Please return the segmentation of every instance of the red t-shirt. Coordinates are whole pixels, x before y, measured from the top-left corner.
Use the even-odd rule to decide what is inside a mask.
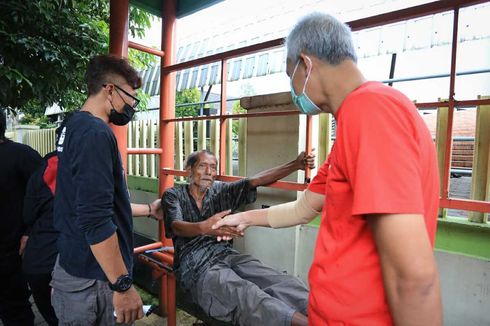
[[[310,291],[309,304],[309,325],[391,325],[392,321],[384,291],[380,262],[372,234],[365,218],[365,214],[380,213],[423,214],[430,239],[434,244],[439,198],[439,178],[435,147],[428,129],[411,101],[398,91],[377,82],[367,82],[348,95],[336,114],[337,127],[335,144],[328,159],[313,180],[308,189],[326,195],[313,262],[309,274]]]

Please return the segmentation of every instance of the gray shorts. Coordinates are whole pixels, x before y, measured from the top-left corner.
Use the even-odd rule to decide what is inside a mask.
[[[282,273],[264,265],[250,255],[237,254],[227,256],[224,260],[213,266],[203,274],[192,292],[194,299],[207,315],[222,321],[230,322],[236,325],[253,325],[286,326],[291,325],[292,316],[296,311],[306,315],[307,311],[308,290],[302,281],[293,276]]]
[[[113,314],[113,291],[109,289],[108,282],[92,279],[86,279],[73,276],[67,273],[56,260],[51,283],[53,290],[51,302],[59,321],[59,326],[89,326],[94,325],[107,326],[116,325],[115,318]],[[116,324],[119,325],[131,325],[129,324]]]

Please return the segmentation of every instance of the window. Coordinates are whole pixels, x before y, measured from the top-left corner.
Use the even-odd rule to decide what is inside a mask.
[[[205,38],[201,43],[201,45],[197,53],[197,57],[202,57],[206,51],[207,47],[207,45],[209,42],[209,38]]]
[[[188,57],[188,60],[191,60],[195,58],[195,56],[200,44],[200,41],[199,41],[195,43],[194,43],[191,51]]]
[[[270,74],[277,73],[284,71],[282,67],[285,67],[285,53],[284,49],[274,51],[271,55],[270,70]]]
[[[209,67],[209,65],[203,65],[205,66],[201,66],[201,71],[198,85],[196,86],[201,87],[202,87],[206,85],[207,83]]]
[[[196,68],[193,68],[191,76],[190,85],[189,83],[189,88],[194,88],[196,87],[197,79],[199,70],[196,66]]]
[[[183,71],[182,76],[182,81],[180,87],[178,89],[179,91],[188,88],[188,83],[190,71],[190,69],[187,69]]]
[[[256,57],[254,56],[250,57],[245,60],[245,65],[244,69],[243,78],[250,78],[253,76],[255,65],[255,61]]]
[[[434,23],[432,39],[432,45],[436,46],[448,44],[452,43],[453,18],[454,20],[453,12],[449,12],[445,13],[434,15]]]
[[[161,68],[159,65],[152,79],[152,84],[151,88],[150,93],[151,96],[155,95],[159,93],[160,77]]]
[[[257,77],[259,76],[263,76],[267,74],[268,62],[268,58],[269,54],[267,53],[263,54],[262,53],[259,57],[257,73]]]
[[[235,81],[241,78],[240,77],[240,76],[242,64],[243,59],[238,59],[234,61],[233,61],[231,65],[231,70],[229,71],[229,75],[228,79],[231,81]]]
[[[209,81],[209,85],[212,85],[220,83],[221,76],[220,78],[221,65],[218,63],[213,63],[211,67],[210,77]]]

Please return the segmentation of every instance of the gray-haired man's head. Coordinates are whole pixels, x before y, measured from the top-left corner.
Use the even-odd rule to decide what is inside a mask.
[[[351,32],[349,27],[331,15],[316,12],[303,17],[295,26],[290,33],[286,40],[287,53],[287,57],[293,64],[297,62],[301,53],[313,55],[319,59],[324,61],[331,65],[337,65],[348,58],[356,63],[357,59],[353,43]]]

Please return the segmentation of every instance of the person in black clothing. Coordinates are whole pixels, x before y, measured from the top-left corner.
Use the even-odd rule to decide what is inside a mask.
[[[131,67],[126,59],[108,55],[91,58],[86,71],[88,98],[79,112],[75,112],[66,123],[57,142],[58,168],[56,191],[54,202],[54,226],[59,232],[58,244],[59,256],[54,268],[51,284],[53,288],[52,304],[61,325],[112,325],[116,323],[131,323],[143,317],[142,300],[132,284],[133,229],[132,216],[153,215],[154,205],[131,205],[124,172],[116,139],[108,124],[125,125],[131,120],[139,101],[136,97],[136,89],[141,88],[141,79],[135,69]],[[118,315],[115,321],[113,311]]]
[[[42,158],[37,152],[28,146],[11,141],[5,137],[6,123],[5,113],[0,110],[0,276],[2,283],[0,290],[0,318],[5,326],[16,326],[33,325],[34,318],[29,301],[30,294],[21,267],[21,238],[25,230],[22,221],[22,211],[25,188],[30,176],[37,167],[42,164]]]
[[[51,280],[51,273],[53,269],[58,252],[56,244],[59,232],[55,230],[53,224],[53,205],[56,182],[56,176],[58,159],[55,151],[45,155],[43,164],[32,175],[26,187],[26,194],[24,200],[24,221],[28,228],[27,233],[29,237],[25,248],[23,260],[23,270],[26,277],[38,310],[50,326],[54,326],[58,325],[58,320],[51,304],[51,288],[49,284]]]

